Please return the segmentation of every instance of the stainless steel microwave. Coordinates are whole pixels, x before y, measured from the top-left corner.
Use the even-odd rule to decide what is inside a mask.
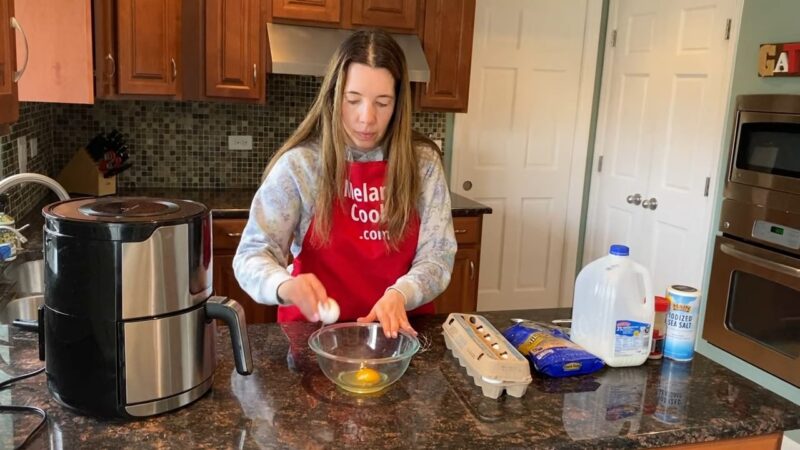
[[[725,186],[708,291],[703,336],[712,344],[800,388],[800,95],[755,95],[738,97],[735,124],[730,152],[730,164]]]
[[[786,95],[753,95],[738,97],[736,119],[732,150],[730,177],[730,182],[777,191],[800,195],[800,101],[798,96]]]

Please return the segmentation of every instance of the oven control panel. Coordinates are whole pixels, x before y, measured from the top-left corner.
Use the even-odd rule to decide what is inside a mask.
[[[758,239],[795,250],[800,250],[800,230],[774,223],[762,220],[756,220],[753,227],[752,236]]]

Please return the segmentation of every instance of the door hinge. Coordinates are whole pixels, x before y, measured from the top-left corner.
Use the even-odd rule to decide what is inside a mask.
[[[730,40],[731,29],[732,25],[732,19],[728,18],[726,22],[725,33],[725,40]]]
[[[704,196],[704,197],[708,197],[709,195],[710,181],[710,177],[706,177],[705,181]]]
[[[597,167],[597,171],[598,173],[602,172],[603,162],[603,155],[600,155],[598,161]]]
[[[615,28],[611,33],[611,38],[610,43],[611,47],[616,47],[617,37],[617,31]]]

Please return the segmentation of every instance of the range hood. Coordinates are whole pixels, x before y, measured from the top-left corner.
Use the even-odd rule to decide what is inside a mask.
[[[267,23],[267,29],[272,61],[272,73],[283,74],[324,76],[329,61],[339,44],[351,34],[353,30]],[[430,75],[429,67],[420,40],[416,35],[400,34],[391,34],[404,51],[408,67],[411,82],[428,82]]]

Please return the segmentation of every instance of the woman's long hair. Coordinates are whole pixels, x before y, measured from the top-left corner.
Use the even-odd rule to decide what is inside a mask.
[[[345,182],[347,176],[346,153],[346,137],[342,122],[342,104],[348,68],[353,63],[360,63],[375,68],[388,69],[395,81],[395,102],[393,114],[382,142],[388,165],[385,186],[384,207],[380,225],[387,233],[387,244],[395,250],[403,238],[406,226],[416,215],[415,209],[421,183],[414,146],[414,140],[423,140],[429,145],[433,145],[430,140],[412,133],[411,125],[412,111],[410,85],[405,57],[401,48],[393,38],[385,31],[374,29],[356,31],[340,45],[328,66],[319,93],[305,118],[294,132],[272,158],[265,172],[265,177],[281,156],[291,149],[311,140],[318,140],[321,152],[318,183],[318,194],[315,207],[315,224],[311,241],[323,245],[328,242],[333,206],[343,199]]]

